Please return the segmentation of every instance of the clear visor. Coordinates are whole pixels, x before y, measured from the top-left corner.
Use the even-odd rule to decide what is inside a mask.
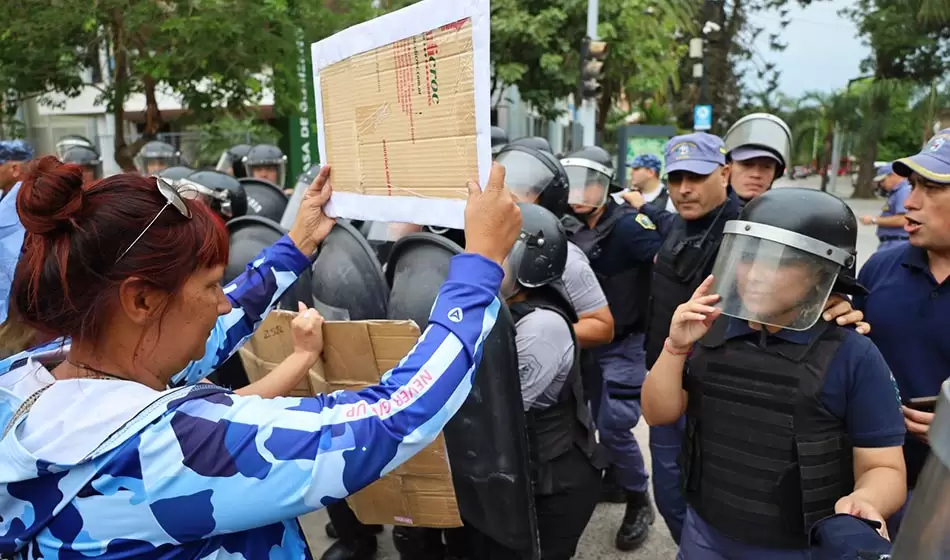
[[[245,164],[247,175],[249,177],[267,181],[279,187],[283,187],[286,174],[286,161],[280,161],[282,162],[250,163]]]
[[[148,156],[140,155],[137,159],[136,165],[140,173],[147,176],[155,175],[171,167],[178,166],[182,164],[180,156],[174,155],[170,155]]]
[[[221,172],[229,174],[233,174],[233,162],[231,154],[228,150],[224,150],[221,155],[215,167],[215,170]]]
[[[599,171],[579,166],[565,166],[570,186],[568,203],[573,206],[582,206],[592,208],[598,208],[604,205],[607,199],[611,178]]]
[[[502,265],[505,275],[501,285],[500,292],[502,299],[507,300],[519,293],[521,289],[521,285],[518,281],[518,270],[513,269],[519,266],[522,260],[526,247],[525,243],[519,238],[515,243]]]
[[[726,232],[713,271],[715,279],[711,291],[722,298],[717,304],[723,314],[756,323],[798,331],[804,331],[814,326],[821,314],[840,270],[840,265],[807,252],[777,242],[750,236]]]
[[[549,185],[554,177],[554,173],[537,158],[525,152],[513,150],[499,155],[495,161],[503,165],[506,171],[505,178],[505,185],[523,202],[535,203],[543,189]]]

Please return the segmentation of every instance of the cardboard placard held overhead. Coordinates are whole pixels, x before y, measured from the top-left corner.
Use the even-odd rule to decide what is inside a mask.
[[[426,0],[345,30],[312,45],[320,160],[331,165],[334,193],[327,210],[330,215],[354,219],[462,228],[468,180],[477,180],[484,185],[491,167],[490,135],[489,0]]]
[[[346,499],[358,519],[365,524],[386,524],[442,528],[461,527],[461,522],[443,436],[441,434],[431,445],[379,480]],[[315,364],[290,396],[304,397],[341,390],[356,390],[378,383],[382,374],[394,367],[411,349],[419,337],[419,329],[413,321],[354,321],[350,322],[326,322],[323,327],[324,345],[323,358]],[[249,379],[252,383],[262,378],[294,351],[290,325],[296,313],[277,310],[270,313],[255,334],[239,351]]]

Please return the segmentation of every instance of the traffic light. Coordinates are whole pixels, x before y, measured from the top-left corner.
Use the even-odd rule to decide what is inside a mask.
[[[582,43],[581,54],[581,95],[582,99],[595,99],[599,97],[602,91],[603,67],[607,52],[607,43],[604,41],[598,41],[592,40],[588,37],[585,37]]]

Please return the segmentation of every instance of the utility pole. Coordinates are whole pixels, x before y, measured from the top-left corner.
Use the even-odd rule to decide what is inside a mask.
[[[596,104],[594,99],[590,99],[585,97],[580,97],[581,107],[579,113],[579,120],[583,127],[583,146],[593,146],[596,141]],[[598,16],[599,9],[598,0],[588,0],[587,25],[587,37],[592,41],[600,40],[597,32]]]

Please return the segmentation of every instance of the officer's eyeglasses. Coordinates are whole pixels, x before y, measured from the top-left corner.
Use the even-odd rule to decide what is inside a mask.
[[[184,201],[198,199],[199,193],[192,185],[176,181],[172,182],[160,177],[156,177],[156,182],[159,193],[165,198],[166,203],[135,239],[119,256],[116,260],[116,264],[132,249],[165,211],[168,207],[172,207],[176,210],[184,217],[189,220],[193,217],[191,210]]]

